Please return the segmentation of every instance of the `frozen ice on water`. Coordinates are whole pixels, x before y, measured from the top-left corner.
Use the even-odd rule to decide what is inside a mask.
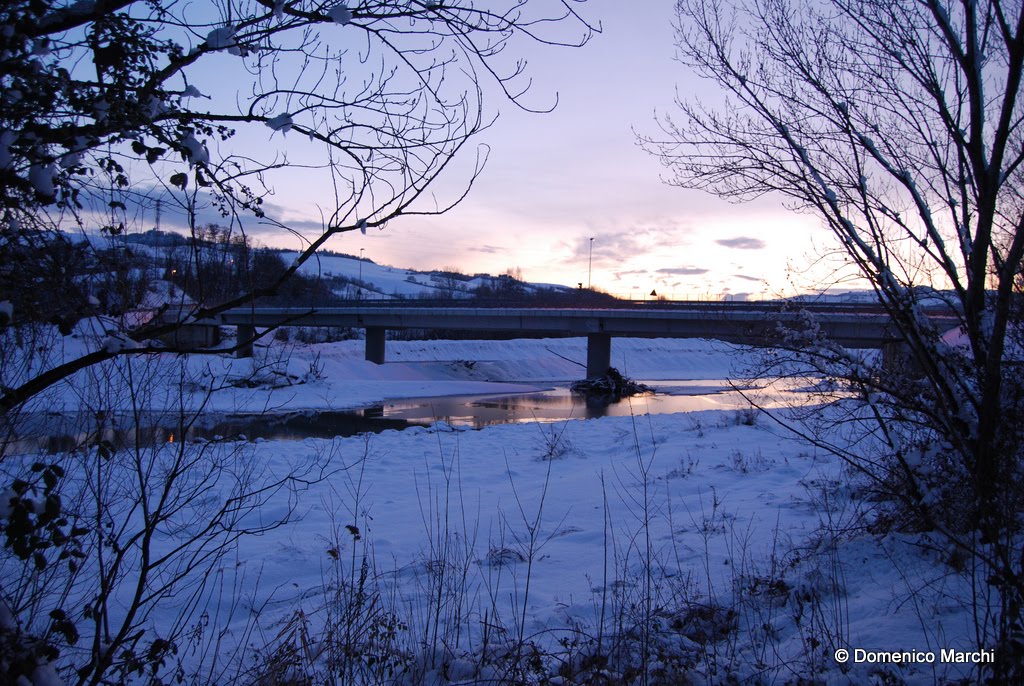
[[[266,121],[266,125],[275,131],[281,131],[283,134],[288,132],[293,127],[293,121],[291,115],[287,113],[282,113]]]

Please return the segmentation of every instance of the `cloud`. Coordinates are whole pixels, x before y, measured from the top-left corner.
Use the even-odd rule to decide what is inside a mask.
[[[728,248],[755,250],[766,248],[766,244],[762,240],[751,237],[735,237],[737,238],[720,239],[715,242]]]
[[[686,243],[686,236],[690,229],[688,225],[666,220],[655,224],[626,226],[610,231],[606,228],[590,227],[586,233],[571,241],[564,241],[561,246],[576,260],[589,260],[592,254],[594,266],[601,264],[606,266],[610,263],[619,263],[632,256],[645,255],[653,251],[669,251]]]
[[[489,254],[497,254],[508,251],[507,249],[491,245],[480,245],[478,246],[467,248],[468,251]]]
[[[741,274],[733,274],[732,277],[735,278],[749,281],[754,282],[762,282],[764,279],[757,277],[753,277]]]
[[[658,274],[687,276],[692,275],[700,275],[708,273],[708,269],[693,267],[681,267],[677,268],[662,268],[657,270]]]

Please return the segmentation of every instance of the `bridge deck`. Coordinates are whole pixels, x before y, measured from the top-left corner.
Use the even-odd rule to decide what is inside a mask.
[[[853,348],[891,348],[903,339],[891,318],[876,306],[853,305],[839,306],[820,305],[787,310],[777,303],[768,308],[765,303],[724,302],[720,303],[674,303],[667,307],[601,308],[575,308],[431,306],[364,304],[340,307],[258,307],[233,309],[219,315],[220,323],[238,326],[240,342],[254,339],[254,327],[291,326],[317,326],[365,328],[366,332],[366,359],[379,364],[385,361],[386,329],[439,329],[514,333],[526,337],[588,336],[588,377],[602,376],[610,365],[612,337],[648,337],[711,338],[749,345],[776,345],[784,341],[787,331],[817,330],[836,343]],[[938,328],[945,330],[958,324],[954,315],[947,311],[929,314]],[[251,345],[240,349],[240,355],[252,354]]]
[[[527,336],[607,334],[613,336],[646,337],[704,337],[757,345],[778,342],[781,329],[804,329],[809,322],[804,312],[767,312],[761,308],[743,308],[738,303],[730,307],[705,307],[689,309],[575,309],[557,308],[381,307],[275,308],[264,307],[232,310],[221,315],[222,323],[247,326],[268,326],[287,325],[398,329],[449,329],[498,332],[517,332]],[[814,324],[833,340],[849,347],[875,348],[901,338],[887,314],[841,311],[813,315]]]

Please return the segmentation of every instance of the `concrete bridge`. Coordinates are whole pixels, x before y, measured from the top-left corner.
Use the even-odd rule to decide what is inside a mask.
[[[253,340],[256,327],[287,326],[317,326],[365,328],[366,360],[383,365],[386,355],[386,330],[437,329],[511,333],[523,337],[551,337],[586,336],[588,340],[587,377],[603,376],[611,362],[611,338],[616,337],[710,338],[749,345],[766,346],[781,343],[785,330],[801,331],[807,329],[809,312],[814,325],[829,339],[849,348],[881,348],[886,357],[896,353],[903,339],[889,316],[877,306],[842,304],[799,304],[785,310],[782,303],[714,302],[669,303],[653,302],[626,307],[591,309],[523,307],[421,306],[404,303],[327,307],[260,307],[232,309],[219,315],[220,323],[237,326],[239,343]],[[956,320],[949,311],[934,314],[933,320],[941,331],[956,326]],[[252,344],[239,348],[239,356],[252,355]]]

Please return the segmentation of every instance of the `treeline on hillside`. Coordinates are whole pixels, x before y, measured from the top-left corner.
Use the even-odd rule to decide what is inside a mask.
[[[251,291],[270,286],[278,280],[288,267],[280,253],[269,249],[253,247],[247,236],[236,234],[215,224],[198,229],[194,238],[181,245],[171,247],[155,260],[162,268],[162,278],[179,288],[192,300],[207,305],[215,305]],[[275,293],[258,299],[260,304],[319,305],[337,303],[341,299],[322,280],[297,273],[292,275],[277,288]]]
[[[159,302],[178,301],[214,306],[247,292],[274,284],[288,267],[280,251],[254,246],[247,237],[214,224],[199,228],[193,236],[155,230],[127,236],[74,239],[62,234],[28,235],[0,246],[0,300],[10,301],[16,322],[50,322],[67,333],[81,317],[103,314],[115,316]],[[468,301],[480,306],[601,307],[615,302],[615,297],[595,290],[535,286],[522,280],[520,271],[512,269],[497,277],[484,274],[470,276],[450,267],[429,273],[431,291],[419,296],[423,299]],[[296,273],[282,283],[274,294],[259,299],[261,305],[329,305],[356,300],[374,285],[349,276],[311,277]]]
[[[10,302],[15,323],[46,322],[55,324],[66,334],[81,317],[101,313],[117,315],[134,308],[142,301],[148,288],[151,263],[149,259],[114,243],[105,248],[98,248],[84,241],[72,241],[60,234],[53,235],[31,234],[4,243],[0,248],[0,299]]]
[[[0,300],[10,301],[15,323],[44,322],[54,323],[66,334],[81,317],[101,314],[118,316],[128,311],[147,307],[147,292],[159,294],[152,302],[167,302],[167,297],[214,306],[251,289],[273,284],[288,266],[278,252],[254,247],[247,238],[215,225],[199,228],[193,238],[156,230],[130,237],[73,240],[64,234],[28,235],[0,246]],[[340,298],[321,280],[297,274],[286,280],[274,295],[259,300],[263,304],[321,304],[338,302]]]
[[[512,267],[497,277],[482,273],[467,275],[452,266],[429,272],[434,292],[424,292],[419,296],[421,300],[457,298],[461,300],[472,300],[474,304],[487,305],[511,305],[557,307],[563,306],[568,307],[588,306],[597,307],[614,303],[618,299],[607,293],[592,289],[536,286],[523,281],[521,270]],[[473,281],[480,282],[474,286]]]

